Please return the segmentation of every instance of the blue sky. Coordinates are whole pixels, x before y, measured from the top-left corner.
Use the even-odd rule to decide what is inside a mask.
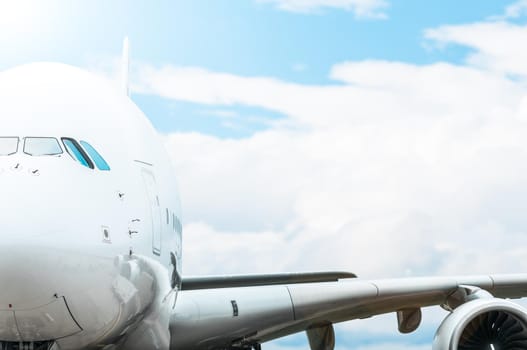
[[[249,0],[224,1],[157,1],[155,7],[146,2],[132,1],[96,1],[67,4],[52,0],[36,17],[41,31],[32,30],[23,36],[26,40],[18,41],[17,52],[3,53],[2,66],[28,61],[61,59],[81,64],[94,55],[114,55],[119,48],[123,37],[128,34],[132,42],[134,59],[160,64],[195,65],[238,74],[274,76],[308,82],[324,82],[329,67],[336,62],[376,58],[422,63],[428,63],[440,60],[459,60],[459,53],[446,54],[424,50],[422,46],[424,29],[444,24],[456,24],[482,20],[503,11],[504,1],[447,1],[435,2],[407,1],[391,2],[386,10],[388,20],[357,19],[352,12],[335,9],[322,9],[312,13],[294,13],[278,10],[270,4],[253,2]],[[290,68],[297,63],[305,63],[310,69],[298,75]],[[38,44],[32,41],[38,38]]]
[[[525,24],[527,1],[311,0],[70,1],[0,3],[0,70],[35,61],[60,61],[115,78],[123,38],[128,35],[131,45],[133,100],[142,108],[163,137],[178,172],[183,201],[185,232],[185,274],[270,272],[332,269],[353,271],[366,278],[426,275],[527,271],[527,222],[526,213],[527,165],[527,28]],[[423,327],[414,335],[399,336],[393,315],[347,324],[337,329],[339,349],[429,349],[433,334],[444,314],[426,310]],[[304,335],[269,344],[271,350],[305,349]],[[365,12],[357,4],[366,4]]]

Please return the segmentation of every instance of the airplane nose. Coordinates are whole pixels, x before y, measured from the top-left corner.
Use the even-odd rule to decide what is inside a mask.
[[[64,265],[60,260],[70,258],[36,246],[27,246],[18,245],[9,247],[1,246],[0,251],[0,266],[2,266],[0,277],[0,338],[4,341],[47,341],[71,335],[83,330],[76,321],[67,304],[67,297],[68,291],[62,289],[66,278],[73,278],[73,269],[70,274],[64,272]]]
[[[60,282],[63,278],[64,270],[63,264],[60,259],[67,258],[54,251],[34,245],[32,246],[24,246],[20,245],[7,247],[0,247],[0,266],[2,267],[0,275],[0,309],[9,309],[18,308],[23,309],[46,303],[52,300],[57,296],[62,294]]]

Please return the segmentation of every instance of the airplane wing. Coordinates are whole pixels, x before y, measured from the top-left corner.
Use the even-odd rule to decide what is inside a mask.
[[[170,324],[172,349],[259,349],[261,343],[305,330],[312,350],[332,350],[335,342],[333,327],[335,323],[393,312],[397,313],[399,332],[406,333],[414,331],[420,324],[422,307],[438,305],[452,312],[440,326],[434,342],[434,349],[471,349],[491,348],[488,344],[515,345],[520,341],[523,347],[506,347],[511,348],[527,348],[527,310],[505,299],[527,296],[527,274],[452,277],[411,278],[376,280],[368,280],[356,278],[339,280],[354,274],[330,273],[210,277],[189,279],[190,283],[179,292]]]

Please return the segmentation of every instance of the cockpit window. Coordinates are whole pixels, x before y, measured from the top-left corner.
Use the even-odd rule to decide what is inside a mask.
[[[98,169],[104,171],[108,171],[111,169],[110,168],[108,164],[104,159],[88,142],[84,141],[80,141],[80,143],[84,148],[94,162]]]
[[[17,153],[18,149],[19,139],[18,137],[0,137],[0,156],[8,156]]]
[[[48,137],[26,137],[24,140],[24,153],[33,156],[46,156],[59,155],[63,153],[61,146],[56,138]]]
[[[84,166],[92,169],[95,167],[87,155],[80,146],[74,139],[68,138],[62,138],[62,141],[65,147],[67,152],[73,159],[78,161]]]

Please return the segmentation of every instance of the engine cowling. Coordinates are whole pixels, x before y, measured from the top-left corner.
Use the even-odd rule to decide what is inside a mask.
[[[478,299],[467,302],[459,306],[443,321],[436,333],[433,344],[433,350],[467,350],[484,349],[493,350],[516,349],[527,349],[527,310],[516,304],[502,299],[491,298],[487,299]]]

